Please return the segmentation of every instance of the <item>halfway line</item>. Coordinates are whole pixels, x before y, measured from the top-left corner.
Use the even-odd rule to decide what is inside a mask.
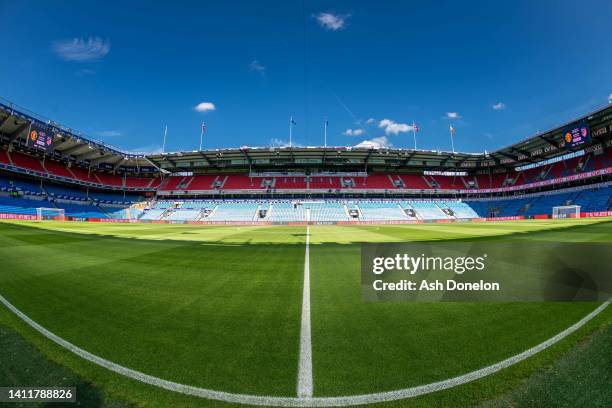
[[[303,295],[301,323],[300,344],[300,356],[299,360],[297,394],[298,398],[312,398],[313,392],[312,357],[311,330],[310,295],[310,273],[309,250],[309,240],[310,242],[309,226],[307,226],[306,243],[304,266],[304,272]]]

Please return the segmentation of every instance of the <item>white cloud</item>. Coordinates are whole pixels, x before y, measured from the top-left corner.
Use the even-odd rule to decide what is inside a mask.
[[[492,105],[493,110],[504,110],[507,106],[501,101],[496,104]]]
[[[90,37],[86,40],[83,38],[76,38],[56,41],[52,43],[51,48],[56,54],[67,61],[86,62],[98,60],[106,56],[110,50],[110,41],[107,39],[105,40],[99,37]]]
[[[96,135],[102,137],[118,137],[122,135],[122,132],[118,130],[102,130],[104,131],[99,131],[95,132]]]
[[[365,130],[361,129],[357,128],[359,129],[346,129],[343,133],[344,135],[351,136],[359,136],[363,135],[364,131]]]
[[[375,120],[374,118],[369,118],[368,120],[367,118],[366,124],[372,124],[376,121]]]
[[[261,62],[257,60],[252,60],[249,65],[249,69],[254,72],[256,72],[262,75],[265,75],[266,68]]]
[[[321,27],[322,27],[328,30],[334,31],[343,30],[346,26],[346,21],[351,15],[345,15],[335,14],[328,12],[322,12],[314,16]]]
[[[274,138],[270,139],[270,146],[273,147],[287,147],[289,146],[289,142],[278,138]]]
[[[213,102],[201,102],[194,108],[197,112],[201,112],[204,113],[209,111],[213,111],[217,108],[216,107]]]
[[[459,119],[462,117],[456,112],[447,112],[446,114],[446,118],[449,119]]]
[[[368,140],[364,140],[355,146],[355,147],[362,148],[375,148],[375,149],[392,147],[392,143],[388,140],[386,136],[379,136],[381,137],[376,137]]]
[[[403,123],[397,123],[392,120],[388,119],[384,119],[379,122],[378,127],[384,130],[387,135],[392,134],[396,135],[400,133],[405,133],[413,130],[413,126]]]
[[[612,94],[611,92],[608,96],[608,101],[612,101]]]

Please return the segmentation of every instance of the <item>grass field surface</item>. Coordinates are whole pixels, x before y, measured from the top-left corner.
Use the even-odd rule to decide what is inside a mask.
[[[121,365],[167,380],[222,391],[257,395],[296,396],[306,227],[263,226],[259,227],[37,222],[0,222],[0,294],[40,325],[85,350]],[[578,242],[612,242],[612,223],[593,220],[561,220],[423,225],[363,226],[310,226],[311,295],[314,396],[340,396],[393,390],[442,380],[498,362],[546,340],[576,322],[597,307],[597,303],[363,303],[360,288],[360,242],[397,242],[460,239],[531,240]],[[3,307],[0,322],[13,326],[50,357],[121,398],[134,403],[155,406],[166,404],[220,406],[227,404],[190,398],[137,383],[82,362],[26,329]],[[507,387],[547,363],[578,339],[575,335],[554,349],[488,379],[408,402],[460,405],[470,398],[484,401],[508,391]],[[612,314],[607,309],[587,329],[611,322]],[[402,407],[407,401],[385,404]]]

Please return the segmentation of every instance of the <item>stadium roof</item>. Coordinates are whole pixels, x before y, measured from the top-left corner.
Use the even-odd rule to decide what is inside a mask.
[[[106,169],[115,169],[121,166],[134,168],[151,167],[155,166],[142,154],[137,154],[123,151],[110,145],[84,136],[79,132],[17,106],[0,98],[0,136],[5,143],[27,147],[28,132],[31,122],[46,127],[53,131],[53,142],[51,151],[56,156],[67,158],[71,156],[78,161],[87,161],[96,167],[104,163]]]
[[[394,169],[408,171],[412,169],[443,171],[464,171],[500,167],[514,167],[546,160],[598,144],[609,145],[612,134],[612,105],[608,105],[577,119],[509,146],[487,153],[471,153],[423,150],[382,148],[336,147],[272,147],[260,148],[248,147],[199,151],[152,154],[147,157],[160,168],[171,172],[199,170],[208,171],[258,169],[308,168],[347,169],[358,170],[383,169],[387,171]],[[567,128],[584,121],[588,122],[593,138],[591,143],[572,147],[563,146],[564,135]]]

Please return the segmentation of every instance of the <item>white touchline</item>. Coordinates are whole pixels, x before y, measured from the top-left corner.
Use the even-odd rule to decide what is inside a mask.
[[[297,394],[299,398],[311,398],[313,394],[312,356],[311,331],[310,294],[310,274],[309,249],[310,239],[309,226],[307,226],[305,255],[304,266],[304,276],[300,339],[300,353],[298,371],[298,377]]]
[[[410,398],[458,386],[490,375],[526,359],[551,346],[579,329],[608,307],[612,299],[605,302],[579,321],[551,338],[536,346],[502,361],[475,371],[449,379],[424,385],[392,391],[350,396],[301,398],[297,397],[280,397],[240,394],[212,390],[178,383],[154,377],[109,361],[84,350],[54,334],[35,322],[0,295],[0,302],[26,323],[44,336],[82,358],[88,361],[129,378],[164,389],[187,395],[232,403],[263,406],[296,407],[340,407],[385,402]]]

